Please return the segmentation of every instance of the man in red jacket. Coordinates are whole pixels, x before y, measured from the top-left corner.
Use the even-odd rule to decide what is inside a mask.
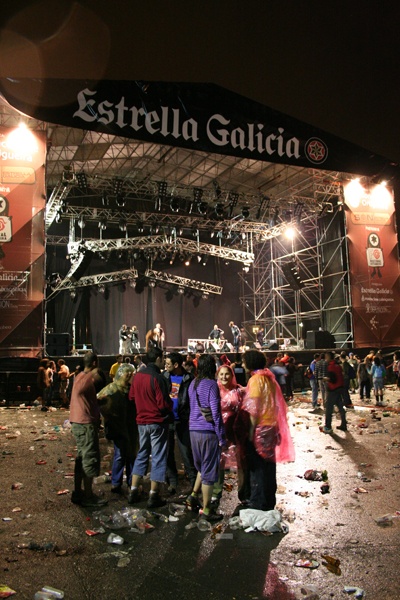
[[[169,423],[173,405],[169,395],[169,391],[166,379],[161,374],[161,370],[164,366],[164,359],[162,350],[154,346],[147,354],[148,364],[144,370],[138,372],[133,378],[128,398],[135,403],[136,411],[136,419],[139,435],[139,448],[132,471],[132,479],[131,488],[128,498],[129,505],[140,501],[138,486],[141,477],[146,475],[151,455],[151,471],[150,475],[151,483],[150,495],[147,506],[151,509],[167,504],[159,495],[159,483],[166,481],[168,438]]]
[[[326,380],[328,389],[327,394],[325,418],[325,425],[323,429],[323,433],[332,433],[332,417],[334,406],[335,404],[338,408],[341,416],[341,425],[336,428],[343,431],[347,431],[346,414],[345,410],[343,406],[342,397],[344,382],[343,371],[340,365],[335,360],[335,354],[332,352],[325,352],[325,359],[328,363]]]

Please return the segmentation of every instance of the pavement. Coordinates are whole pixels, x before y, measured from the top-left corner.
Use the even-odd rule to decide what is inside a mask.
[[[153,527],[138,535],[138,527],[109,528],[109,520],[127,506],[125,489],[122,497],[110,493],[110,482],[99,483],[94,487],[110,501],[99,522],[95,509],[83,508],[71,502],[74,461],[74,439],[69,428],[68,411],[59,409],[43,413],[38,407],[0,408],[0,455],[1,459],[0,528],[1,585],[6,585],[16,592],[15,598],[30,599],[46,584],[63,591],[66,599],[79,600],[127,599],[158,600],[167,598],[197,600],[277,600],[351,598],[360,597],[383,600],[398,600],[400,593],[398,566],[400,543],[400,392],[388,385],[385,391],[385,407],[363,404],[353,395],[355,409],[348,411],[349,432],[335,431],[340,420],[333,420],[334,434],[323,434],[319,428],[323,421],[323,410],[312,411],[309,393],[298,393],[289,408],[289,417],[296,450],[296,462],[278,466],[278,485],[277,506],[289,528],[288,533],[266,534],[229,528],[229,520],[237,504],[235,472],[227,473],[220,509],[225,515],[220,529],[203,532],[196,528],[188,529],[196,515],[187,511],[172,522],[166,520],[189,490],[183,474],[179,491],[160,512],[164,520],[153,518],[147,520]],[[109,471],[112,459],[112,447],[104,437],[101,441],[102,472]],[[303,475],[310,470],[327,473],[329,493],[321,493],[322,481],[307,480]],[[124,537],[123,545],[110,544],[106,540],[111,532]],[[86,532],[100,527],[102,522],[105,532],[90,537]],[[346,585],[353,593],[344,592]]]

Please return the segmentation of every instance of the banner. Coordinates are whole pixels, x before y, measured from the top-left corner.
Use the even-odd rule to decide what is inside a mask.
[[[355,346],[376,348],[396,346],[400,346],[400,273],[393,193],[384,184],[367,186],[355,179],[344,186],[344,190],[349,258],[354,340]]]
[[[44,225],[45,193],[45,133],[32,131],[24,127],[0,128],[0,316],[0,356],[36,356],[42,346],[45,249]]]
[[[58,79],[4,79],[0,80],[0,92],[10,105],[27,115],[46,122],[166,145],[283,164],[353,173],[391,177],[397,172],[397,166],[386,159],[277,111],[213,84],[102,80],[96,81]]]

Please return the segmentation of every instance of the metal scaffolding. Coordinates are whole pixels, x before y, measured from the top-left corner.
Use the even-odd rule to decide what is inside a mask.
[[[241,301],[244,326],[252,338],[259,327],[264,329],[264,343],[268,345],[268,340],[278,340],[279,345],[294,348],[304,348],[307,331],[327,330],[335,337],[335,347],[346,347],[353,339],[350,293],[348,278],[347,242],[345,228],[344,213],[339,206],[320,213],[310,213],[302,219],[293,238],[289,240],[282,235],[255,245],[255,260],[248,273],[240,273],[242,290]]]

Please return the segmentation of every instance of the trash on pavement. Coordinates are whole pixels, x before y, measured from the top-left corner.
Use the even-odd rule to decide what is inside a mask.
[[[311,559],[298,559],[294,565],[295,566],[305,568],[314,569],[319,567],[319,563],[317,560]]]
[[[107,542],[111,544],[122,545],[124,544],[124,539],[120,536],[114,533],[110,533],[108,537],[107,538]]]
[[[4,584],[0,584],[0,598],[7,598],[17,593],[17,592],[12,589],[8,586]]]
[[[354,592],[355,596],[354,597],[358,599],[362,599],[363,598],[365,594],[364,590],[358,587],[352,586],[345,586],[344,588],[344,592],[348,594],[353,594]]]
[[[321,564],[326,567],[329,571],[337,575],[341,575],[340,562],[340,560],[329,555],[323,554],[321,554],[321,556],[324,560]]]

